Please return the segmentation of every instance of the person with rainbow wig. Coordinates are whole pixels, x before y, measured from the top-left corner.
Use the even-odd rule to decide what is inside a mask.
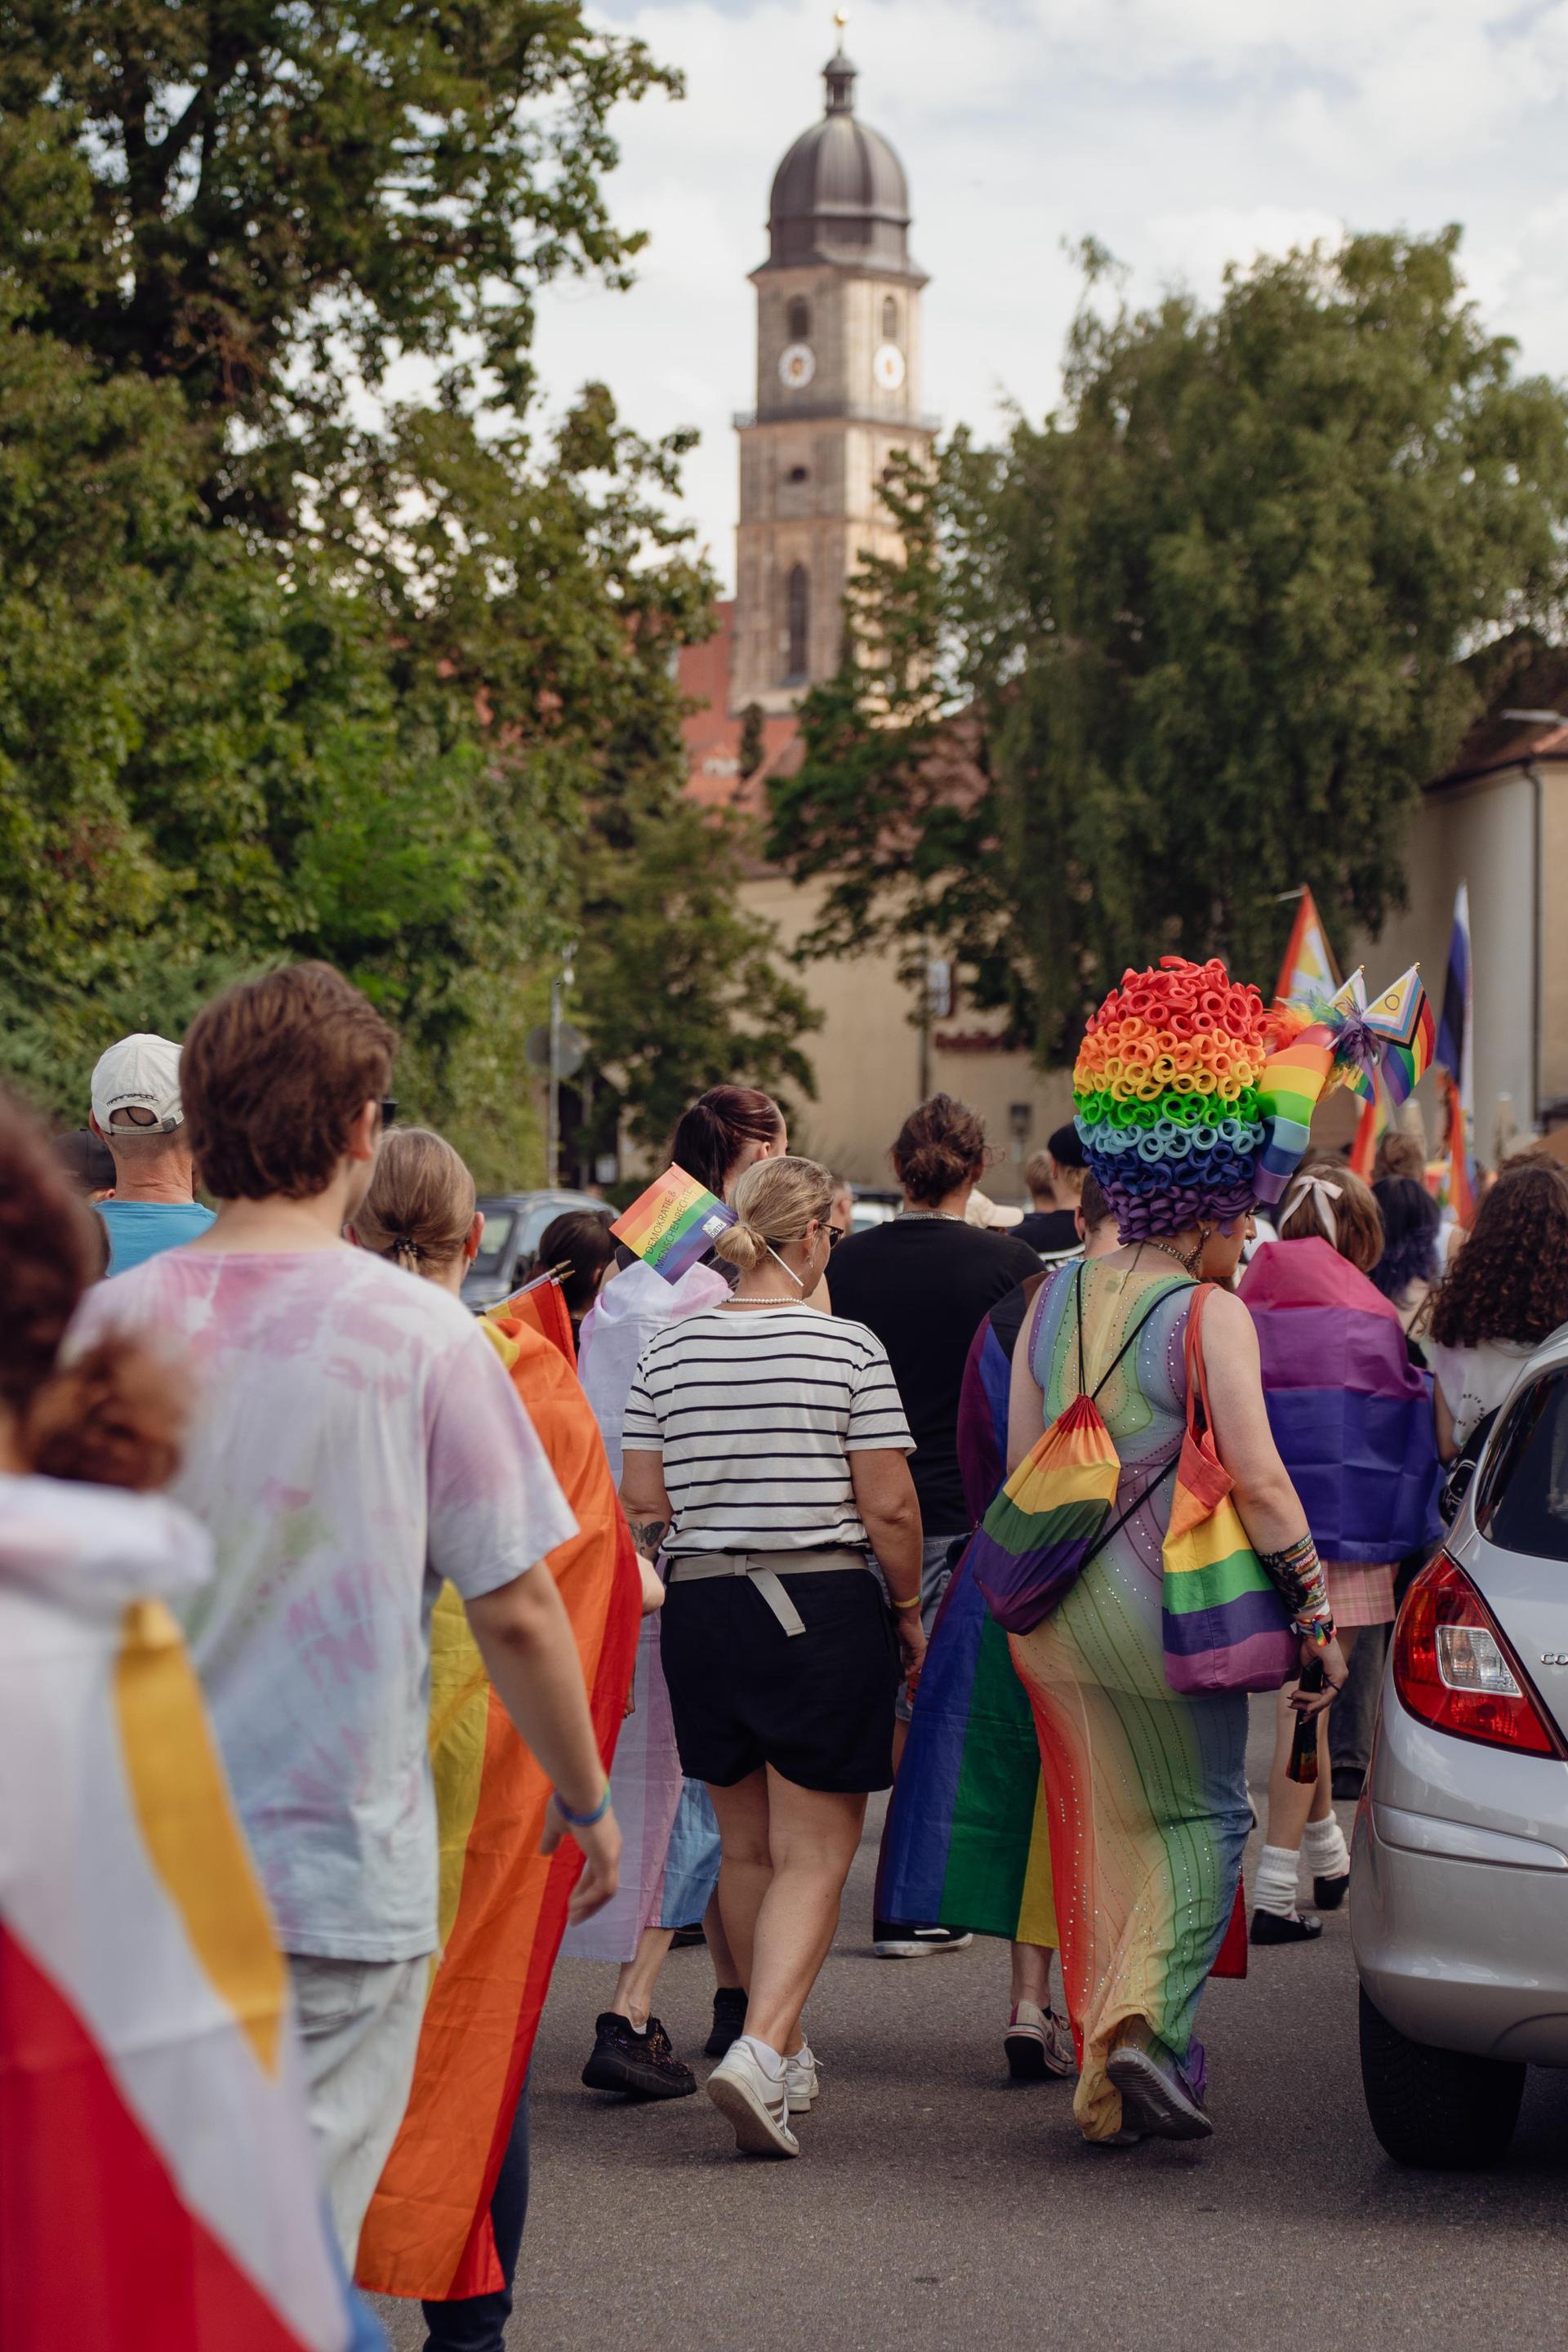
[[[1245,1688],[1190,1696],[1168,1683],[1162,1617],[1162,1554],[1187,1414],[1186,1325],[1200,1285],[1227,1285],[1242,1254],[1252,1206],[1289,1155],[1300,1097],[1281,1101],[1270,1086],[1271,1021],[1256,990],[1232,982],[1222,964],[1165,957],[1158,969],[1127,972],[1090,1020],[1073,1076],[1078,1125],[1088,1161],[1118,1221],[1120,1245],[1107,1255],[1058,1271],[1039,1291],[1015,1352],[1008,1407],[1009,1472],[1077,1400],[1093,1393],[1120,1464],[1110,1528],[1064,1597],[1032,1630],[1009,1635],[1013,1662],[1031,1702],[1041,1759],[1064,1980],[1081,2067],[1074,2113],[1086,2139],[1101,2144],[1209,2136],[1204,2051],[1194,2032],[1199,1998],[1232,1918],[1251,1817],[1244,1769],[1248,1713]],[[1269,1431],[1255,1328],[1246,1307],[1221,1286],[1205,1289],[1196,1353],[1206,1385],[1213,1440],[1252,1549],[1287,1601],[1302,1663],[1322,1662],[1329,1687],[1296,1699],[1305,1715],[1327,1706],[1346,1674],[1307,1520]],[[1322,1040],[1321,1087],[1333,1060],[1334,1040],[1314,1029],[1297,1034],[1294,1066]]]

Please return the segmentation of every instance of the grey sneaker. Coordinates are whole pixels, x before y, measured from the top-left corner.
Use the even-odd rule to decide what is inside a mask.
[[[743,2152],[775,2158],[792,2158],[799,2155],[799,2144],[789,2126],[789,2099],[784,2077],[770,2078],[744,2042],[738,2041],[709,2077],[705,2086],[709,2098],[733,2126],[737,2147]]]
[[[1200,2097],[1186,2078],[1180,2064],[1147,2026],[1141,2022],[1133,2034],[1110,2053],[1106,2067],[1107,2076],[1122,2095],[1124,2126],[1157,2137],[1187,2139],[1211,2137],[1214,2127]]]

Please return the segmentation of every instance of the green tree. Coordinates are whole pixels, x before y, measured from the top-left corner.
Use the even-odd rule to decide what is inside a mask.
[[[908,565],[869,564],[853,593],[847,666],[805,706],[803,769],[772,788],[773,849],[797,875],[832,877],[818,947],[942,938],[968,967],[980,1001],[1003,1007],[1045,1061],[1065,1056],[1085,1013],[1126,964],[1169,952],[1226,954],[1239,972],[1270,978],[1285,931],[1275,894],[1309,880],[1329,920],[1376,926],[1402,897],[1401,830],[1421,784],[1450,758],[1479,706],[1473,649],[1521,625],[1561,626],[1568,497],[1568,402],[1556,385],[1515,375],[1511,344],[1486,334],[1459,286],[1454,230],[1428,239],[1369,236],[1230,271],[1216,306],[1173,295],[1150,311],[1127,308],[1099,253],[1067,349],[1063,404],[1037,426],[1020,419],[998,451],[956,435],[930,478],[909,472],[889,493],[908,538]]]
[[[679,821],[681,706],[670,654],[709,627],[712,583],[668,513],[688,436],[644,443],[591,385],[547,428],[529,360],[537,289],[563,272],[623,285],[641,238],[616,226],[605,194],[615,104],[678,87],[638,42],[590,29],[574,0],[81,0],[65,10],[26,0],[0,22],[0,1055],[59,1110],[79,1113],[87,1065],[116,1022],[178,1030],[205,984],[281,956],[322,953],[354,973],[405,1030],[404,1101],[447,1128],[488,1181],[517,1180],[539,1162],[520,1045],[538,1010],[539,970],[581,926],[590,866],[611,842],[658,861],[658,824]]]

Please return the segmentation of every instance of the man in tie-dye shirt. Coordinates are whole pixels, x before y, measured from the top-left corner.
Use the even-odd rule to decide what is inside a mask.
[[[219,1216],[208,1233],[90,1293],[78,1317],[79,1339],[129,1324],[178,1348],[192,1367],[196,1410],[176,1495],[213,1535],[216,1572],[184,1620],[238,1807],[289,1959],[310,2081],[311,2109],[339,2237],[351,2268],[362,2220],[407,2098],[437,1922],[437,1827],[426,1746],[430,1612],[443,1579],[458,1591],[497,1690],[574,1813],[595,1814],[605,1788],[570,1627],[552,1579],[533,1567],[576,1526],[510,1381],[473,1318],[448,1295],[343,1242],[342,1228],[366,1191],[380,1138],[395,1038],[365,998],[325,965],[304,965],[235,987],[204,1009],[186,1039],[182,1071],[185,1115]],[[587,1859],[577,1907],[584,1916],[614,1894],[620,1837],[607,1811],[576,1832]]]

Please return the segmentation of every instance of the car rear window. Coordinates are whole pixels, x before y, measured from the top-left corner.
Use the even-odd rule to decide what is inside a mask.
[[[1545,1559],[1568,1560],[1568,1368],[1545,1374],[1520,1394],[1500,1423],[1487,1458],[1476,1512],[1477,1525],[1489,1541],[1507,1550]]]
[[[484,1230],[473,1269],[478,1275],[494,1274],[502,1265],[516,1219],[512,1212],[486,1207]]]

